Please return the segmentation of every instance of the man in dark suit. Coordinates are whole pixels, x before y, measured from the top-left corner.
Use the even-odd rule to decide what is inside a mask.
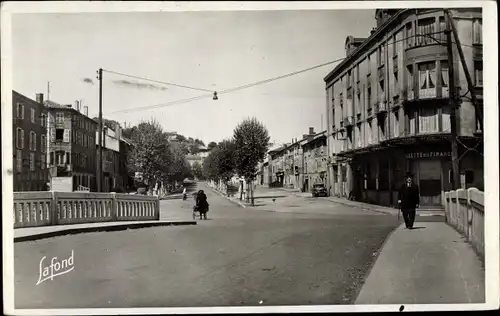
[[[415,221],[416,210],[419,206],[420,200],[420,196],[419,189],[417,185],[413,183],[413,178],[411,173],[407,173],[405,178],[405,182],[398,192],[398,202],[404,218],[405,224],[407,229],[413,229],[414,219]]]

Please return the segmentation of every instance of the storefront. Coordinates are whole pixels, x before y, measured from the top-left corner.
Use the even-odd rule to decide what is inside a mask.
[[[350,158],[348,165],[351,178],[347,175],[347,194],[351,194],[355,200],[373,204],[392,206],[397,206],[397,197],[399,188],[403,185],[406,172],[412,172],[415,183],[420,187],[420,200],[421,206],[430,208],[439,207],[444,203],[444,193],[453,189],[453,184],[451,157],[451,144],[448,139],[443,138],[433,142],[423,142],[413,141],[406,143],[393,144],[388,146],[374,146],[368,150],[347,152],[345,156]],[[462,188],[475,187],[484,191],[483,184],[484,178],[483,171],[482,148],[478,146],[474,147],[474,141],[462,140],[459,148],[460,182]],[[346,178],[338,172],[339,177],[333,181],[335,185],[335,194],[342,190],[340,185]],[[337,166],[332,165],[333,176],[337,175],[337,168],[341,168],[341,164]]]

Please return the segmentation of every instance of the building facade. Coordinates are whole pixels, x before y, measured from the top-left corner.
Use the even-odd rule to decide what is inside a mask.
[[[108,192],[115,191],[118,189],[124,189],[128,181],[128,173],[123,174],[123,158],[120,153],[121,133],[121,129],[119,125],[116,125],[114,130],[107,126],[103,127],[102,148],[103,161],[102,164],[103,179],[102,186],[102,192]],[[99,134],[98,130],[95,134],[96,140],[94,144],[96,151],[96,163],[98,163],[100,154],[98,140]]]
[[[303,183],[302,192],[311,192],[314,184],[323,183],[328,190],[329,186],[327,171],[327,162],[328,158],[327,151],[327,142],[326,131],[316,134],[312,137],[308,138],[302,145],[303,151]]]
[[[47,154],[48,164],[51,169],[50,174],[57,177],[72,177],[73,190],[88,189],[94,192],[97,188],[96,181],[96,171],[97,161],[95,141],[97,126],[97,122],[88,117],[88,108],[84,106],[84,113],[80,113],[80,104],[77,100],[74,107],[71,105],[63,105],[48,100],[44,102],[48,113],[48,125]]]
[[[421,205],[426,206],[437,206],[442,204],[444,192],[452,188],[451,155],[451,125],[449,99],[449,64],[446,43],[444,11],[439,9],[406,9],[402,10],[376,10],[377,29],[372,30],[370,37],[362,41],[348,37],[345,44],[347,58],[325,77],[327,100],[327,140],[329,160],[329,179],[335,195],[381,205],[394,205],[397,201],[397,190],[402,184],[405,172],[410,171],[421,188]],[[457,132],[460,143],[464,145],[459,147],[461,181],[463,186],[483,189],[483,170],[481,125],[470,97],[464,70],[460,62],[458,51],[454,44],[453,53],[454,81],[458,91]],[[451,11],[460,39],[468,68],[472,75],[474,83],[474,90],[482,106],[482,35],[481,9],[465,8]]]
[[[13,108],[13,171],[14,191],[45,191],[48,189],[47,184],[49,180],[46,158],[47,144],[46,138],[47,132],[47,111],[43,104],[43,94],[37,94],[35,101],[15,91],[12,92]]]

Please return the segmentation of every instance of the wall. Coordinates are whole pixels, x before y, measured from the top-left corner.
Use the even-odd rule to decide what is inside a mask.
[[[48,173],[46,157],[47,145],[47,141],[46,118],[47,112],[44,105],[14,91],[12,92],[13,112],[13,144],[12,142],[13,153],[14,191],[47,191]],[[23,117],[18,117],[17,108],[18,104],[24,105],[24,112]],[[18,134],[17,131],[18,128],[22,129],[22,140],[17,141]],[[30,132],[34,132],[33,144],[30,149]],[[34,121],[32,121],[31,110],[34,110]],[[19,158],[20,166],[17,163]]]
[[[475,251],[481,256],[484,262],[484,244],[485,240],[484,229],[484,193],[475,188],[470,188],[466,190],[462,189],[454,191],[445,192],[445,217],[446,223],[454,228],[466,237],[468,242],[472,245]]]

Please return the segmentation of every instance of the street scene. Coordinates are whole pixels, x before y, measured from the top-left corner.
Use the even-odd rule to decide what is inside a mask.
[[[13,212],[4,218],[13,218],[14,307],[20,313],[23,309],[185,307],[262,307],[332,305],[393,305],[392,311],[412,310],[413,305],[434,304],[444,310],[446,304],[486,304],[485,239],[485,190],[483,72],[483,9],[480,2],[475,8],[384,8],[336,10],[304,10],[44,13],[12,14],[12,124],[12,170]]]

